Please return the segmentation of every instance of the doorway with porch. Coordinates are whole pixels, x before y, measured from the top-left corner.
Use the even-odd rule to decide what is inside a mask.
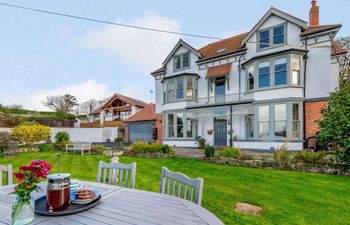
[[[226,119],[216,118],[214,120],[214,145],[217,146],[227,146],[227,121]]]

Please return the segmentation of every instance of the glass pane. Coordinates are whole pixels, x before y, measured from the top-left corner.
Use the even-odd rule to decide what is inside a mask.
[[[176,98],[177,100],[182,99],[183,99],[184,90],[183,89],[183,85],[184,87],[183,83],[183,79],[181,78],[182,79],[177,79],[177,83]]]
[[[262,62],[264,63],[259,63],[259,87],[268,87],[270,82],[270,63],[268,62]]]
[[[279,122],[275,122],[275,136],[286,137],[286,128],[287,122],[285,121],[277,121]]]
[[[282,85],[287,84],[287,71],[284,71],[280,72],[275,72],[275,85]]]
[[[177,116],[177,137],[183,137],[184,133],[183,126],[184,124],[183,119],[183,115],[182,113],[178,113]]]
[[[287,84],[287,59],[285,58],[275,59],[275,85],[280,85]]]
[[[186,133],[187,131],[186,135],[188,135],[185,137],[189,138],[192,138],[193,136],[193,126],[192,119],[188,118],[186,120],[186,129],[187,129]]]
[[[292,55],[291,60],[291,62],[292,70],[300,70],[300,57],[297,55]]]
[[[274,28],[273,33],[274,38],[273,39],[273,43],[276,44],[283,44],[284,42],[284,26],[282,26]]]
[[[193,89],[190,89],[188,88],[186,93],[187,99],[193,99]]]
[[[169,126],[168,129],[168,137],[173,138],[174,136],[174,126]]]
[[[168,119],[167,122],[168,120],[168,125],[174,125],[174,114],[168,114]]]
[[[269,47],[269,39],[270,41],[269,36],[269,30],[265,30],[267,31],[263,31],[259,33],[259,41],[260,45],[259,46],[260,48],[264,48]]]
[[[248,67],[248,88],[249,90],[253,90],[254,88],[254,65],[252,65]]]
[[[269,122],[259,122],[259,137],[264,137],[269,136]]]
[[[292,136],[298,138],[299,136],[300,131],[299,130],[300,124],[299,126],[300,122],[298,121],[293,121],[293,123]]]
[[[292,71],[292,84],[300,85],[298,84],[300,84],[300,72],[298,71]]]
[[[252,138],[254,137],[254,122],[253,124],[254,118],[253,120],[253,115],[249,115],[245,118],[247,118],[247,137]]]
[[[175,69],[181,69],[181,56],[176,56],[175,58],[174,56],[174,61]]]
[[[182,67],[185,68],[189,66],[189,53],[186,53],[182,55],[182,61],[183,59],[182,63]]]
[[[293,120],[299,120],[299,104],[293,104]]]
[[[277,121],[286,120],[287,116],[286,115],[286,104],[276,104],[275,107],[275,121]]]
[[[269,121],[269,106],[267,105],[263,106],[259,106],[258,111],[259,117],[259,121]]]
[[[215,91],[215,95],[224,95],[225,93],[225,82],[219,82],[217,83],[216,84]]]

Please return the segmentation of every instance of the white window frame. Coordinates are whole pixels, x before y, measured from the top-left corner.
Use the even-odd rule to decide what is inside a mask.
[[[278,47],[281,47],[287,43],[287,23],[284,23],[280,24],[257,31],[256,37],[257,41],[256,40],[257,45],[256,48],[258,52],[260,51],[264,51],[270,49]],[[273,35],[274,28],[280,27],[283,26],[284,32],[284,42],[281,44],[274,44],[274,33]],[[265,32],[265,31],[269,31],[269,46],[264,48],[260,48],[260,33]]]
[[[173,70],[174,72],[183,70],[191,68],[191,54],[189,50],[188,52],[186,52],[179,54],[173,56]],[[184,67],[183,65],[184,59],[184,55],[188,55],[188,66]],[[177,68],[176,65],[176,59],[179,58],[180,60],[180,68]]]

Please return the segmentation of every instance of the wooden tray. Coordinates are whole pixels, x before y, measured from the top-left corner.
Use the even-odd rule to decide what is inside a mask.
[[[35,213],[39,215],[46,216],[61,216],[73,214],[81,212],[89,209],[100,203],[101,197],[101,195],[99,195],[95,200],[89,203],[85,204],[74,204],[72,203],[70,207],[67,209],[63,211],[55,212],[49,212],[47,207],[46,196],[43,196],[35,200]]]

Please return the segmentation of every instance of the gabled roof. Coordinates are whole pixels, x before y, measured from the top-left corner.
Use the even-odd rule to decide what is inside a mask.
[[[242,39],[241,45],[244,45],[248,40],[260,27],[270,16],[274,15],[281,18],[286,20],[296,25],[305,29],[307,29],[307,22],[303,20],[284,12],[276,8],[272,7],[268,10],[268,11],[259,21],[250,31],[243,40]]]
[[[300,34],[301,37],[309,35],[318,33],[341,28],[342,25],[340,24],[332,24],[328,25],[321,25],[314,27],[309,27],[304,31]]]
[[[190,45],[181,39],[180,39],[172,50],[163,63],[163,68],[175,53],[180,46],[182,46],[188,49],[199,57],[201,57],[200,53],[194,48]]]
[[[158,69],[152,72],[151,71],[151,75],[157,74],[160,73],[164,73],[166,71],[166,67],[162,67]]]
[[[348,51],[340,46],[338,42],[334,41],[332,41],[331,55],[334,56],[340,55],[348,53]]]
[[[241,42],[248,33],[243,33],[238,35],[234,36],[215,42],[209,44],[199,49],[200,54],[201,53],[202,57],[197,61],[199,62],[218,57],[230,54],[237,52],[243,51],[246,49],[240,45]]]
[[[126,123],[131,122],[148,121],[156,120],[155,108],[155,104],[151,103],[152,104],[149,104],[145,107],[130,117],[125,121],[124,122]]]
[[[90,114],[95,114],[99,112],[103,109],[110,103],[116,99],[118,99],[127,103],[133,106],[141,107],[142,108],[148,105],[148,104],[140,100],[129,97],[116,93],[115,93],[101,106],[96,110]]]

